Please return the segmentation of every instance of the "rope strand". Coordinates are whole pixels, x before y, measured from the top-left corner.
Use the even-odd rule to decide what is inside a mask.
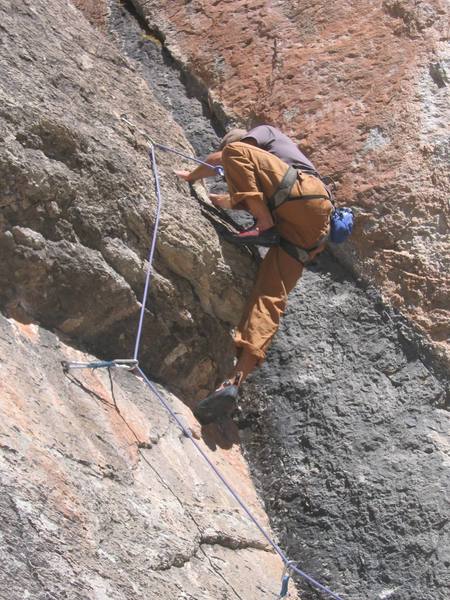
[[[156,244],[162,205],[161,194],[158,171],[154,147],[151,143],[149,151],[149,155],[151,160],[154,177],[154,181],[157,203],[155,221],[153,227],[153,234],[148,257],[148,265],[142,301],[137,332],[133,357],[134,360],[138,360],[140,345],[142,334],[144,318],[151,278],[153,271],[153,261]]]

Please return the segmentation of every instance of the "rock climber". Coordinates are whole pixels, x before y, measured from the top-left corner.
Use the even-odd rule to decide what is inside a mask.
[[[302,274],[305,264],[324,249],[333,208],[328,191],[311,162],[291,139],[273,126],[261,125],[249,131],[234,128],[223,138],[218,151],[211,153],[205,161],[214,166],[223,165],[229,195],[211,195],[211,200],[217,207],[247,210],[254,217],[255,225],[232,237],[233,242],[242,245],[271,246],[260,265],[254,286],[235,334],[237,358],[233,372],[215,391],[198,404],[194,412],[198,420],[205,425],[231,413],[236,408],[239,387],[252,370],[263,361],[286,306],[288,295]],[[189,182],[215,175],[214,168],[201,165],[192,171],[176,171],[176,175]]]

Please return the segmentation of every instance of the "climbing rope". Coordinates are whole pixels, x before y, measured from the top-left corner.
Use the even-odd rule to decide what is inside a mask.
[[[150,146],[149,153],[154,176],[156,196],[157,200],[156,213],[150,249],[148,257],[148,265],[141,308],[136,338],[133,359],[138,360],[139,349],[141,340],[145,311],[150,283],[153,272],[153,260],[156,244],[162,204],[158,170],[154,146],[152,143]]]
[[[131,122],[130,122],[125,114],[121,114],[121,120],[129,126],[132,130],[136,131],[141,135],[147,139],[151,146],[162,150],[165,152],[169,152],[201,165],[207,166],[215,171],[217,175],[223,176],[224,172],[223,167],[219,165],[216,166],[201,160],[196,157],[186,154],[174,148],[165,145],[155,141],[144,131],[138,128]]]
[[[284,570],[282,578],[282,584],[279,599],[287,598],[289,580],[294,571],[312,586],[337,600],[344,600],[328,588],[303,571],[292,561],[288,557],[266,531],[245,503],[211,460],[201,446],[192,435],[191,431],[178,416],[164,397],[148,378],[139,365],[138,358],[142,335],[143,325],[150,284],[153,272],[153,261],[157,238],[162,204],[161,193],[155,148],[163,146],[155,143],[145,132],[140,132],[126,117],[122,116],[123,121],[144,135],[149,141],[149,155],[153,171],[155,190],[157,202],[150,249],[148,257],[148,264],[134,351],[133,359],[119,359],[108,361],[95,361],[86,363],[63,361],[62,363],[64,370],[86,368],[96,369],[101,368],[122,367],[139,373],[146,385],[157,398],[176,423],[182,432],[192,443],[211,469],[268,543],[279,556],[284,564]],[[161,150],[169,150],[195,162],[205,164],[210,167],[215,168],[211,165],[167,147],[162,147]]]

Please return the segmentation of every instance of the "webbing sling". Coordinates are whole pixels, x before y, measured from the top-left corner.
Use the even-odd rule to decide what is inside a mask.
[[[330,199],[329,195],[319,194],[291,196],[290,193],[298,177],[298,171],[293,167],[289,166],[277,189],[267,203],[268,207],[272,212],[281,206],[284,202],[294,200]],[[279,246],[295,259],[305,264],[309,261],[309,253],[316,249],[327,239],[328,235],[320,239],[319,242],[310,248],[306,248],[296,245],[281,237]]]
[[[329,235],[325,235],[313,246],[309,248],[304,248],[300,246],[294,244],[285,239],[280,237],[279,245],[285,252],[298,261],[306,265],[310,260],[310,253],[318,248],[327,240],[328,236]]]
[[[288,169],[273,195],[268,201],[268,207],[272,212],[285,202],[289,195],[294,184],[297,181],[298,171],[289,165]]]

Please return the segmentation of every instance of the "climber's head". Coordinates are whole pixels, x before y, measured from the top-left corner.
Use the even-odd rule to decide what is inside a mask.
[[[219,148],[221,150],[228,144],[239,141],[244,137],[247,132],[246,130],[237,128],[233,128],[225,135],[221,141]]]

